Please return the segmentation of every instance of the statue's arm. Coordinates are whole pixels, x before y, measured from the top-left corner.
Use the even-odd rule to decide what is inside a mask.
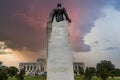
[[[66,20],[70,22],[71,24],[71,21],[69,17],[65,8],[64,9],[64,13]]]
[[[51,22],[53,22],[55,15],[55,10],[52,10],[51,17]]]

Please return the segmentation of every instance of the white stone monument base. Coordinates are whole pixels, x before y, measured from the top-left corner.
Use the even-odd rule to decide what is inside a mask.
[[[73,67],[72,48],[71,50],[69,35],[68,29],[69,25],[68,27],[68,23],[67,21],[64,21],[60,22],[53,22],[52,27],[52,31],[49,43],[48,50],[47,68],[47,80],[74,80]]]

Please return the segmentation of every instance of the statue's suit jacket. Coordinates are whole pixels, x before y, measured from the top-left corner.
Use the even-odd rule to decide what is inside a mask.
[[[64,15],[66,19],[66,20],[70,21],[70,20],[66,11],[64,7],[58,7],[54,9],[52,13],[52,23],[54,19],[55,16],[56,21],[59,22],[64,20]]]

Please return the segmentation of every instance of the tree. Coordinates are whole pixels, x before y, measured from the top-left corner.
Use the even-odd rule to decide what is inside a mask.
[[[96,72],[94,67],[86,67],[85,74],[85,80],[91,80],[92,78],[95,74],[95,72]]]
[[[2,66],[1,65],[0,70],[6,70],[7,72],[8,68],[7,66]]]
[[[115,68],[113,64],[109,61],[103,60],[104,61],[99,61],[101,62],[96,65],[97,71],[97,76],[101,77],[102,80],[106,80],[111,74],[111,73],[114,69]]]
[[[77,70],[74,70],[74,74],[77,75]]]
[[[113,78],[114,76],[119,77],[120,75],[120,69],[116,68],[112,71]],[[112,77],[112,76],[111,75],[111,77]]]
[[[21,69],[20,72],[16,77],[18,80],[24,80],[25,70],[23,69]]]
[[[8,68],[8,75],[11,77],[15,76],[17,74],[18,70],[16,67],[12,66]]]
[[[79,67],[79,74],[82,75],[84,74],[84,71],[83,67]]]
[[[8,78],[6,70],[0,70],[0,80],[7,80]]]

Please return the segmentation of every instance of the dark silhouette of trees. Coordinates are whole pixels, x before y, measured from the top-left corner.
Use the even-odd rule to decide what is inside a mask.
[[[106,80],[108,77],[112,75],[112,72],[115,68],[113,64],[112,63],[112,62],[104,60],[102,62],[101,60],[99,64],[98,62],[96,66],[97,72],[97,76],[101,77],[102,80]]]
[[[16,67],[12,66],[8,68],[7,72],[10,77],[12,77],[16,75],[18,71],[18,69]]]
[[[94,67],[86,67],[85,74],[85,80],[91,80],[93,76],[94,76],[96,71]]]
[[[80,75],[84,75],[84,68],[83,67],[79,67],[79,71],[78,71]]]
[[[19,80],[24,80],[25,70],[23,69],[22,68],[17,76],[16,74],[16,78]]]
[[[77,71],[75,70],[74,69],[74,74],[77,75]]]
[[[109,76],[114,77],[119,77],[120,75],[120,69],[116,68],[110,73],[113,73]]]
[[[0,80],[7,80],[8,78],[7,71],[8,67],[4,66],[0,66]]]
[[[4,70],[0,69],[0,80],[7,80],[8,79],[7,72],[8,71]]]

